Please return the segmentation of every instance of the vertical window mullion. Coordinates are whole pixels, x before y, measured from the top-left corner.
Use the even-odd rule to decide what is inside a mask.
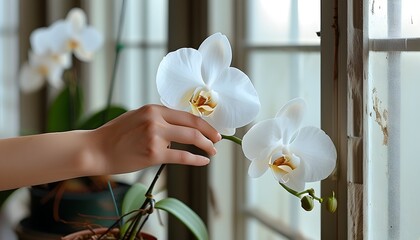
[[[396,51],[388,53],[388,103],[388,117],[389,134],[388,145],[388,170],[389,174],[388,181],[388,235],[389,239],[400,239],[400,161],[401,157],[400,152],[400,120],[401,98],[401,88],[400,71],[401,53]],[[387,20],[388,26],[388,38],[397,38],[401,36],[401,1],[388,0],[388,16]]]

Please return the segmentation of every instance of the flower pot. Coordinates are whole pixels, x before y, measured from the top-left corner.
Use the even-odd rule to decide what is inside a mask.
[[[77,240],[94,239],[98,239],[93,237],[98,237],[100,236],[107,231],[107,228],[98,228],[96,229],[88,230],[84,230],[70,234],[62,238],[61,240]],[[105,239],[110,240],[115,239],[113,238],[114,236],[116,240],[118,237],[119,229],[112,229]],[[141,233],[138,237],[138,239],[149,240],[156,240],[158,239],[149,234],[145,233]]]
[[[50,190],[33,187],[30,190],[30,216],[21,223],[27,228],[42,232],[64,235],[80,230],[87,229],[87,226],[96,227],[101,226],[105,227],[113,224],[117,217],[113,200],[109,190],[105,190],[97,192],[66,192],[56,200],[57,196],[47,197],[51,192]],[[113,189],[114,195],[119,208],[121,207],[123,197],[130,185],[119,183]],[[60,221],[54,220],[54,211],[57,211]],[[57,206],[54,208],[54,203]]]

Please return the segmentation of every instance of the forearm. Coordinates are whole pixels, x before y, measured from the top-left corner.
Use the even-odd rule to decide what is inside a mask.
[[[95,156],[92,144],[90,131],[72,131],[68,132],[45,134],[6,139],[0,139],[0,190],[15,188],[61,180],[71,178],[95,174]]]

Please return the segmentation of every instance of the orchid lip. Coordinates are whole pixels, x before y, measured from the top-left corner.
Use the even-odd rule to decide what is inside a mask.
[[[270,164],[273,170],[276,170],[283,174],[285,174],[289,173],[297,168],[297,166],[292,162],[288,156],[284,156],[284,155],[276,159]]]
[[[194,92],[189,101],[191,107],[192,113],[198,116],[209,116],[213,113],[217,106],[217,95],[212,91],[205,88],[197,88]]]

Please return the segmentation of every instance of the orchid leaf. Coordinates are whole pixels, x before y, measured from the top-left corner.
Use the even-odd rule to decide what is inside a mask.
[[[199,216],[191,209],[185,204],[177,199],[173,198],[166,198],[159,201],[155,204],[155,208],[163,210],[170,213],[181,221],[195,236],[199,240],[208,240],[209,238],[206,226]]]
[[[147,190],[146,186],[140,183],[134,183],[129,189],[125,195],[124,198],[122,206],[122,214],[126,214],[132,211],[136,210],[140,208],[145,199],[145,195]]]
[[[127,110],[121,107],[117,106],[111,106],[107,109],[105,108],[95,113],[86,119],[86,120],[79,124],[78,129],[87,130],[98,128],[107,122],[119,116],[127,111]]]
[[[123,200],[122,207],[122,215],[125,215],[140,208],[142,203],[145,201],[145,195],[147,191],[147,190],[146,186],[140,183],[134,183],[129,189],[126,193]],[[131,213],[129,217],[128,215],[124,220],[121,230],[122,236],[127,231],[128,225],[129,224],[124,224],[126,221],[126,219],[130,219]]]

